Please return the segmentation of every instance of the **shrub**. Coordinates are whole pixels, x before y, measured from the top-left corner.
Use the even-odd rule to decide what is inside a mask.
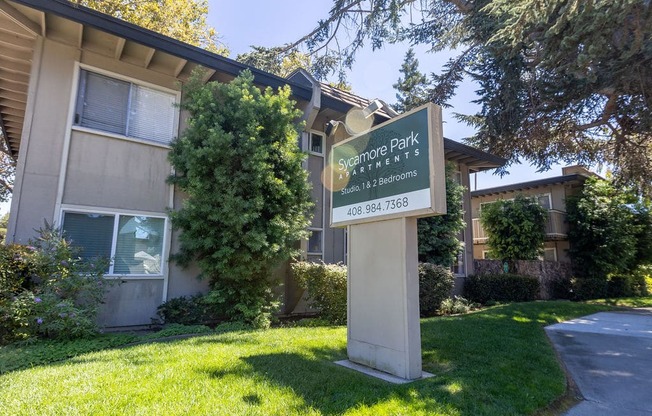
[[[573,300],[579,300],[598,299],[607,297],[607,293],[608,281],[604,278],[600,277],[594,278],[585,278],[577,277],[572,279]]]
[[[454,284],[454,277],[450,269],[439,265],[428,263],[419,263],[419,299],[420,313],[422,317],[434,316],[440,308],[442,303],[445,299],[449,298]]]
[[[0,290],[0,333],[4,342],[36,336],[45,338],[62,339],[72,339],[91,335],[97,332],[96,316],[110,282],[103,279],[103,274],[107,266],[107,261],[99,259],[91,261],[83,260],[79,255],[79,251],[66,241],[60,230],[46,223],[45,227],[39,230],[39,237],[27,247],[13,247],[2,252],[14,252],[12,257],[0,256],[3,286]]]
[[[539,280],[535,277],[510,274],[490,274],[486,275],[473,275],[466,278],[464,289],[465,297],[472,301],[485,304],[490,301],[515,301],[515,302],[536,300],[538,296],[540,287]]]
[[[331,264],[304,262],[297,262],[292,264],[292,268],[293,274],[299,284],[307,289],[310,306],[319,309],[321,318],[333,324],[345,324],[347,316],[347,268],[341,264]]]
[[[638,269],[630,274],[616,274],[609,276],[607,284],[607,297],[613,298],[618,297],[646,296],[648,295],[648,291],[645,274],[639,269]]]
[[[440,310],[440,314],[445,315],[464,314],[469,312],[474,309],[478,308],[478,305],[462,297],[456,296],[452,298],[444,299],[441,304]]]
[[[171,299],[157,307],[157,313],[165,323],[170,324],[193,325],[213,323],[219,320],[219,316],[212,308],[203,295],[199,294],[189,297],[179,297]]]

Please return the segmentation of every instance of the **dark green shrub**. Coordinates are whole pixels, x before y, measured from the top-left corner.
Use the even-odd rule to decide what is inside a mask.
[[[439,310],[443,301],[449,298],[454,284],[454,277],[450,269],[439,265],[428,263],[419,263],[419,297],[420,313],[422,317],[434,316]]]
[[[598,299],[607,297],[607,293],[608,281],[603,278],[600,277],[596,278],[576,278],[572,279],[572,283],[574,296],[573,300],[579,300]]]
[[[574,293],[572,281],[570,278],[561,278],[550,281],[549,286],[550,293],[551,299],[564,299],[569,300],[574,299]]]
[[[610,276],[607,285],[607,297],[613,298],[618,297],[624,297],[647,296],[648,292],[645,276],[641,271],[637,270],[629,274],[616,274]]]
[[[179,297],[171,299],[157,307],[157,313],[166,324],[197,325],[201,324],[214,323],[220,319],[212,309],[210,304],[205,300],[205,296],[199,294],[189,297]]]
[[[537,300],[539,294],[540,286],[539,280],[535,277],[510,274],[495,274],[491,275],[472,275],[467,277],[464,287],[464,296],[472,301],[485,304],[490,301],[507,301],[516,302]]]
[[[347,267],[341,264],[331,264],[304,262],[297,262],[292,264],[293,275],[300,285],[307,289],[310,306],[319,309],[321,318],[333,324],[345,324],[347,317]]]

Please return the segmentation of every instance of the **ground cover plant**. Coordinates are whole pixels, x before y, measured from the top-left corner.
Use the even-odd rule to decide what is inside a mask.
[[[422,320],[422,349],[424,370],[433,373],[435,377],[404,385],[392,385],[337,366],[332,362],[346,357],[346,327],[290,327],[265,330],[236,330],[168,342],[146,343],[79,355],[67,360],[7,372],[0,376],[0,409],[14,415],[29,414],[203,414],[260,415],[283,414],[309,415],[334,414],[512,415],[531,414],[562,395],[565,390],[565,378],[543,330],[544,325],[612,308],[612,306],[565,302],[531,302],[497,306],[463,316],[429,318]],[[0,350],[0,362],[5,362],[7,350],[6,346]],[[37,345],[23,347],[24,354]]]

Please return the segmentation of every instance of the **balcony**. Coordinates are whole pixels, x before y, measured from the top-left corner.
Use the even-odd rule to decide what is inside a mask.
[[[545,226],[546,240],[562,240],[567,238],[568,230],[568,225],[566,221],[566,213],[558,210],[548,210]],[[479,218],[472,219],[473,237],[473,244],[485,244],[488,238],[488,236],[483,229]]]

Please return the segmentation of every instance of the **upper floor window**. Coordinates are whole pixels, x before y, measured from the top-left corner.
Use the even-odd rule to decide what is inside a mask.
[[[311,133],[310,136],[310,152],[312,153],[319,154],[323,154],[324,136],[320,134],[316,133]]]
[[[177,113],[175,106],[176,95],[85,70],[81,70],[79,88],[76,106],[75,124],[81,126],[135,138],[167,144],[174,138]]]

